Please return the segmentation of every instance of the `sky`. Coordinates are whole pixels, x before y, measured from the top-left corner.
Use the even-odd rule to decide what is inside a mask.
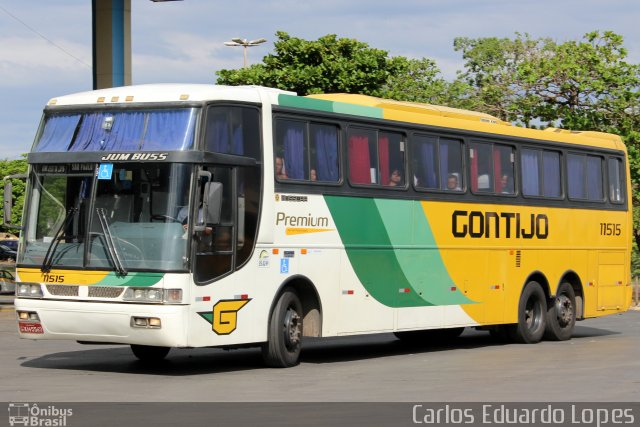
[[[586,32],[611,30],[623,36],[629,63],[640,63],[640,2],[633,0],[355,0],[346,1],[245,0],[240,3],[217,0],[192,0],[158,3],[147,0],[131,0],[132,74],[133,84],[170,82],[175,83],[215,83],[216,70],[242,67],[242,48],[224,46],[224,42],[236,37],[250,39],[266,38],[268,42],[249,50],[249,64],[256,63],[272,51],[276,31],[284,31],[295,37],[312,40],[328,34],[357,39],[372,47],[388,51],[390,56],[434,59],[446,79],[452,80],[463,65],[461,54],[452,48],[455,37],[514,37],[516,33],[527,33],[535,38],[550,37],[559,42],[580,39]],[[46,101],[57,96],[92,89],[91,0],[0,0],[0,159],[16,159],[30,150]]]

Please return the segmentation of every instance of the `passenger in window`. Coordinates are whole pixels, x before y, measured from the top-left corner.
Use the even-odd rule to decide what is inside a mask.
[[[402,185],[402,175],[401,175],[399,170],[398,169],[394,169],[391,174],[389,179],[388,186],[398,186]]]
[[[450,191],[460,191],[462,190],[459,184],[458,177],[456,173],[452,173],[448,175],[447,184],[447,190]]]
[[[317,181],[317,174],[316,169],[312,168],[310,171],[310,180],[313,181]]]
[[[513,185],[513,181],[507,174],[503,174],[501,178],[501,193],[506,194],[512,194],[514,191]]]
[[[275,162],[275,170],[276,178],[281,179],[288,179],[288,177],[286,174],[284,167],[284,159],[281,157],[276,157]]]

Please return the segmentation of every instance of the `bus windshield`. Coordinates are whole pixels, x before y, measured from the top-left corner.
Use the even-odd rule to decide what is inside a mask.
[[[167,271],[184,270],[187,266],[187,233],[183,227],[188,211],[188,198],[192,167],[184,164],[127,163],[119,164],[99,165],[98,164],[39,165],[34,170],[31,181],[29,210],[24,231],[25,241],[17,262],[41,267],[45,272],[51,268],[84,267],[114,270],[125,275],[128,270]]]

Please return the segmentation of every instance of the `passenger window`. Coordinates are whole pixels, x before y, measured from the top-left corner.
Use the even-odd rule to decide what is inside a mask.
[[[405,143],[401,134],[389,132],[379,132],[367,129],[352,128],[349,132],[348,143],[349,169],[349,176],[351,184],[375,184],[392,187],[396,186],[405,187]]]
[[[478,193],[511,194],[515,194],[514,176],[515,176],[513,148],[509,146],[496,144],[484,143],[472,143],[470,150],[470,175],[472,191]]]
[[[311,123],[299,120],[281,119],[276,121],[276,150],[274,162],[276,178],[280,180],[287,179],[326,182],[338,182],[340,177],[339,168],[339,157],[338,128],[334,125]]]
[[[532,196],[558,198],[562,196],[560,172],[560,153],[555,151],[532,149],[524,148],[521,153],[522,179],[522,191],[525,196]]]
[[[568,183],[568,194],[571,199],[579,199],[593,201],[601,201],[604,199],[603,186],[603,181],[602,158],[598,156],[575,154],[568,154],[567,159]]]
[[[621,160],[616,158],[609,158],[608,161],[609,193],[609,198],[612,203],[624,203],[624,171]]]
[[[413,137],[414,173],[413,181],[416,188],[450,191],[461,191],[464,187],[463,183],[462,168],[462,145],[460,141],[452,139],[440,138],[433,136],[417,135]]]
[[[207,112],[205,139],[205,150],[213,152],[252,157],[260,161],[259,111],[255,108],[232,106],[210,106]]]

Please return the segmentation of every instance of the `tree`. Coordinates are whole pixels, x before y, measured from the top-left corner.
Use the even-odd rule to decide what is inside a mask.
[[[25,189],[25,181],[17,179],[13,181],[13,188],[12,192],[13,196],[13,205],[11,223],[18,226],[21,222],[24,201]],[[27,170],[27,166],[26,155],[23,155],[23,158],[18,160],[0,160],[0,177],[5,177],[9,175],[20,174],[26,174]],[[2,226],[1,229],[6,232],[15,232],[15,229],[10,229],[6,227]],[[0,186],[0,197],[4,198],[4,186]]]
[[[335,35],[326,35],[315,41],[311,41],[289,36],[286,32],[278,31],[276,35],[278,39],[274,44],[275,52],[264,57],[262,64],[255,64],[250,67],[236,70],[218,70],[217,75],[217,83],[231,85],[254,84],[294,91],[301,95],[320,93],[342,92],[362,94],[374,94],[393,75],[397,72],[398,62],[389,58],[386,51],[369,47],[368,44],[353,39],[339,38]]]
[[[445,105],[452,107],[470,108],[468,93],[470,89],[468,84],[459,80],[452,83],[445,80],[435,62],[429,58],[415,59],[410,59],[403,57],[393,57],[395,73],[391,75],[381,89],[376,91],[375,95],[393,100]]]
[[[479,39],[457,38],[454,43],[455,50],[462,52],[466,70],[458,76],[472,88],[470,96],[475,99],[480,110],[496,115],[502,119],[531,127],[535,122],[540,126],[553,126],[577,130],[610,132],[621,135],[628,149],[635,206],[640,204],[640,198],[637,189],[640,182],[640,72],[640,65],[626,62],[627,53],[621,36],[609,31],[602,33],[595,31],[586,34],[581,41],[570,41],[559,43],[547,38],[534,40],[527,35],[519,35],[514,39],[483,38]],[[640,248],[640,229],[636,220],[636,240]]]

